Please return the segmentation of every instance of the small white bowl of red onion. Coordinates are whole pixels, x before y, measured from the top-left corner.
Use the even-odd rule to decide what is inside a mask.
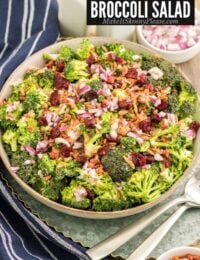
[[[137,38],[139,43],[151,49],[167,59],[173,63],[177,63],[176,64],[185,62],[191,59],[197,55],[200,51],[200,25],[147,25],[143,26],[137,26]]]

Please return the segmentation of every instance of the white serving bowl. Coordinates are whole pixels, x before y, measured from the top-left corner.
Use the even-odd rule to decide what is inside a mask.
[[[194,145],[194,159],[190,165],[176,183],[173,184],[172,187],[165,192],[157,199],[151,202],[127,209],[118,211],[106,212],[97,212],[90,210],[82,210],[74,208],[69,207],[51,200],[43,196],[33,189],[21,179],[20,179],[18,175],[11,170],[9,159],[3,146],[3,143],[1,137],[1,130],[0,133],[0,156],[9,173],[18,184],[28,193],[37,200],[45,205],[54,209],[54,210],[78,217],[94,219],[109,219],[120,218],[130,216],[144,211],[153,207],[157,205],[173,194],[178,187],[182,183],[191,176],[199,171],[200,167],[200,130]],[[25,60],[10,76],[4,85],[0,92],[0,101],[5,99],[9,97],[11,93],[13,85],[21,79],[27,70],[27,69],[32,67],[43,68],[44,64],[43,53],[50,53],[54,54],[58,52],[63,45],[66,45],[74,50],[79,46],[81,42],[84,38],[75,38],[62,42],[56,43],[42,50],[41,50]],[[102,37],[86,37],[96,46],[111,43],[119,43],[124,44],[125,47],[137,53],[144,53],[155,54],[149,49],[135,43],[128,41],[114,39],[110,38]],[[200,102],[197,102],[197,111],[195,119],[199,121],[200,119]],[[182,73],[185,79],[188,78]]]
[[[171,62],[176,64],[185,62],[191,59],[197,55],[200,51],[200,41],[193,46],[189,48],[182,50],[178,51],[174,51],[162,50],[156,47],[150,43],[146,40],[143,34],[143,26],[135,26],[137,27],[136,29],[137,39],[140,44],[145,46],[153,50],[153,51],[158,53],[165,58]]]
[[[174,256],[183,256],[187,254],[191,254],[200,256],[200,248],[191,247],[187,246],[189,247],[180,247],[172,249],[166,252],[159,257],[158,258],[157,260],[169,260]]]

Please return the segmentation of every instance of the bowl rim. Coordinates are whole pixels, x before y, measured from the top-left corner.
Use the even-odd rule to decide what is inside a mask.
[[[187,53],[191,51],[196,50],[197,47],[200,47],[200,41],[199,41],[194,45],[190,47],[183,50],[173,51],[167,50],[163,50],[157,47],[156,47],[148,41],[146,39],[143,34],[143,29],[144,25],[139,25],[138,27],[137,25],[136,31],[140,38],[142,38],[142,39],[148,47],[153,49],[153,50],[161,53],[165,55],[179,55]]]
[[[159,256],[157,260],[165,260],[165,257],[173,257],[169,255],[174,254],[175,257],[177,253],[179,257],[180,254],[180,256],[188,253],[195,254],[199,254],[200,257],[200,248],[195,247],[191,246],[183,246],[179,247],[173,248],[169,250],[168,250],[161,255]],[[182,252],[182,251],[186,251],[187,252]]]
[[[149,203],[144,204],[134,207],[118,211],[100,212],[88,210],[83,210],[70,207],[67,206],[49,199],[43,196],[32,188],[27,184],[15,173],[10,169],[10,164],[2,143],[1,130],[0,132],[0,154],[1,158],[9,173],[20,186],[28,193],[33,197],[40,202],[53,209],[63,213],[79,217],[90,219],[109,219],[120,218],[134,215],[140,213],[157,205],[173,194],[173,193],[180,184],[182,182],[192,176],[197,170],[198,162],[200,167],[200,153],[194,157],[193,161],[176,183],[165,192],[157,199]],[[5,93],[16,81],[15,76],[20,70],[27,69],[27,63],[28,63],[35,58],[42,59],[42,54],[45,52],[54,53],[52,52],[53,48],[58,50],[61,46],[69,44],[76,45],[80,44],[81,40],[86,38],[91,40],[92,44],[100,45],[105,43],[109,43],[116,42],[124,44],[128,48],[136,49],[137,53],[147,52],[157,56],[161,56],[148,48],[133,42],[107,37],[78,37],[80,38],[75,38],[56,43],[53,44],[37,52],[28,58],[17,67],[10,76],[5,83],[2,88],[0,92],[0,100],[4,99],[3,95],[5,95]],[[188,80],[187,76],[177,68],[182,74],[186,80]],[[174,66],[174,63],[169,62]],[[166,57],[162,59],[167,60]]]

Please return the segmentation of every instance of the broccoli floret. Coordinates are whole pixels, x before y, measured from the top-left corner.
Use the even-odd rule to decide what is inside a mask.
[[[180,129],[178,125],[176,124],[174,124],[163,130],[159,129],[157,129],[153,132],[151,141],[152,145],[154,141],[160,137],[166,135],[178,135],[180,131]]]
[[[56,165],[56,161],[54,160],[49,158],[48,154],[43,154],[41,158],[39,159],[38,160],[38,169],[42,171],[42,173],[44,176],[53,175],[55,172]]]
[[[61,161],[57,163],[56,168],[56,172],[55,179],[58,180],[62,180],[66,177],[75,177],[79,175],[81,168],[79,163],[73,160],[69,160],[71,161]]]
[[[68,206],[81,209],[87,209],[91,207],[91,203],[90,199],[87,198],[87,190],[82,186],[74,180],[72,180],[69,187],[65,187],[62,191],[61,193],[62,197],[62,203]]]
[[[99,143],[100,138],[101,140],[102,134],[103,133],[98,132],[100,133],[96,133],[94,136],[90,137],[89,137],[87,133],[84,134],[84,145],[85,155],[89,158],[91,158],[98,150],[101,146]]]
[[[157,67],[163,72],[163,76],[161,80],[154,80],[153,78],[149,77],[149,81],[154,85],[156,86],[160,86],[164,87],[171,86],[175,87],[178,86],[183,79],[183,77],[180,72],[179,72],[175,66],[159,57],[155,56],[153,56],[150,54],[145,53],[145,54],[142,55],[142,67],[141,65],[142,70],[147,70],[148,72],[151,68],[156,67]]]
[[[82,40],[80,47],[77,49],[75,53],[78,59],[83,60],[87,59],[89,57],[90,53],[90,51],[94,49],[94,45],[87,39],[83,39],[85,40]]]
[[[108,191],[107,191],[93,200],[93,210],[98,211],[116,211],[128,208],[129,206],[130,208],[130,200],[124,197],[121,191],[120,192],[114,184],[113,187],[113,188]]]
[[[123,44],[118,43],[114,43],[112,44],[108,44],[104,46],[107,48],[108,52],[114,52],[116,56],[118,56],[124,59],[129,61],[133,61],[133,56],[135,53],[133,51],[126,48],[125,47]]]
[[[49,60],[56,61],[58,59],[59,55],[58,54],[54,54],[44,53],[43,55],[43,59],[47,61],[51,61]]]
[[[61,47],[61,48],[59,52],[59,59],[62,59],[66,61],[67,62],[74,58],[74,53],[69,47],[65,46]]]
[[[159,182],[159,171],[155,170],[154,166],[153,168],[148,169],[143,169],[139,170],[133,174],[132,175],[128,181],[124,186],[124,191],[128,198],[129,198],[138,203],[147,203],[157,199],[166,188],[166,184]]]
[[[38,81],[38,83],[41,88],[47,89],[51,89],[53,88],[54,80],[54,74],[52,70],[46,70],[42,73],[40,73],[37,75]]]
[[[102,88],[102,83],[99,77],[97,76],[95,76],[91,78],[89,82],[90,87],[94,90],[97,91]]]
[[[101,158],[101,162],[105,171],[110,175],[113,181],[124,181],[129,177],[132,175],[134,169],[133,168],[127,161],[125,156],[125,152],[124,150],[119,148],[114,148],[116,149],[111,149],[108,153]]]
[[[110,125],[112,118],[116,116],[114,113],[108,112],[102,115],[100,123],[99,123],[101,127],[98,131],[99,132],[93,133],[87,132],[87,129],[81,129],[84,130],[84,145],[85,155],[89,158],[96,153],[101,146],[100,143],[100,141],[103,135],[108,133],[111,131],[111,127]]]
[[[24,110],[25,112],[29,112],[30,110],[34,110],[36,116],[39,116],[41,112],[42,105],[44,105],[48,100],[48,96],[44,94],[41,90],[32,90],[27,93],[26,98],[24,102]]]
[[[178,170],[176,166],[172,165],[170,168],[166,168],[165,170],[160,173],[160,181],[166,183],[167,187],[168,188],[174,184],[179,178],[183,173],[182,171]]]
[[[20,84],[20,88],[23,89],[23,92],[26,92],[30,90],[37,89],[38,87],[38,79],[37,74],[35,70],[29,70],[29,72],[28,70],[24,76],[23,82]]]
[[[87,71],[87,65],[85,61],[75,60],[71,60],[67,65],[64,71],[64,74],[67,80],[69,80],[71,82],[78,80],[83,77],[88,79],[89,75]]]
[[[113,189],[113,182],[111,178],[108,174],[104,173],[98,174],[95,169],[90,169],[89,172],[86,170],[81,170],[80,172],[80,176],[77,177],[77,180],[85,187],[96,195],[100,195],[104,193]]]
[[[179,94],[178,101],[179,99],[179,109],[178,113],[181,118],[188,117],[186,116],[191,116],[193,115],[195,111],[196,101],[197,98],[196,93],[192,87],[191,84],[185,82],[181,82],[180,84],[181,90]]]
[[[11,154],[10,158],[10,162],[11,166],[15,167],[19,167],[19,170],[17,171],[17,175],[24,181],[29,184],[33,186],[39,179],[39,177],[37,173],[37,166],[33,157],[30,156],[29,153],[19,150],[18,151]],[[27,165],[24,163],[28,160],[32,162],[32,163],[28,165]]]
[[[3,142],[9,145],[10,145],[12,152],[18,151],[17,150],[17,136],[16,129],[7,129],[5,133],[3,135]]]
[[[123,139],[122,137],[120,141],[122,148],[123,148],[128,152],[134,151],[134,150],[136,147],[136,142],[134,138],[132,137],[123,137]]]
[[[17,125],[18,127],[17,131],[18,139],[18,143],[22,145],[30,145],[34,147],[39,141],[41,137],[37,121],[33,118],[23,117],[18,121]]]
[[[171,113],[175,113],[177,112],[179,107],[178,94],[176,88],[175,90],[174,88],[168,97],[169,112]]]
[[[53,178],[52,178],[48,180],[42,179],[37,183],[36,188],[43,196],[51,200],[58,201],[60,200],[61,196],[61,190],[64,189],[65,185],[65,183],[61,181],[57,181]]]
[[[11,128],[16,126],[17,122],[21,116],[23,112],[23,105],[18,101],[10,102],[10,99],[7,104],[2,104],[0,107],[0,124],[3,129]]]
[[[170,149],[170,151],[169,149],[170,155],[174,163],[175,164],[176,164],[178,170],[183,172],[191,163],[193,158],[192,151],[188,150],[184,148],[183,149],[175,150]]]
[[[175,149],[180,149],[186,145],[188,145],[189,144],[185,136],[181,135],[178,135],[178,136],[174,138],[172,136],[171,141],[166,142],[154,141],[151,142],[152,145],[160,148],[169,148],[173,149],[177,150]]]

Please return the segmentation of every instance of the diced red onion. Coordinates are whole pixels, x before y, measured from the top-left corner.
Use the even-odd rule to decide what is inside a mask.
[[[35,161],[33,160],[25,160],[23,164],[26,165],[31,165],[35,163]]]
[[[172,124],[176,124],[176,116],[174,114],[168,113],[167,112],[167,117],[170,123],[171,122]]]
[[[132,132],[129,132],[127,135],[127,136],[135,138],[136,141],[140,144],[144,143],[144,142],[143,138],[136,134]]]
[[[158,114],[160,118],[161,117],[162,118],[166,116],[166,113],[162,111],[161,110]]]
[[[7,106],[6,111],[6,112],[10,113],[8,112],[14,112],[17,108],[19,106],[20,102],[16,101],[17,102],[14,102],[11,104]]]
[[[68,146],[69,148],[70,146],[70,145],[68,141],[63,138],[59,137],[57,138],[55,138],[55,143],[58,144],[64,144]]]
[[[154,67],[152,68],[148,71],[153,79],[156,80],[160,79],[164,76],[163,75],[162,69],[161,71],[158,67]]]
[[[24,150],[28,152],[30,156],[34,157],[36,154],[36,150],[32,147],[28,145],[24,146],[23,145]]]
[[[154,104],[155,107],[157,107],[161,104],[161,100],[159,99],[158,98]]]
[[[67,133],[67,134],[71,139],[75,141],[76,140],[78,139],[79,135],[77,135],[77,133],[75,131],[71,130],[70,129]]]
[[[159,154],[155,154],[154,157],[156,161],[163,161],[163,157]]]
[[[102,115],[103,111],[102,109],[98,108],[94,109],[89,109],[88,112],[92,114],[95,114],[96,117],[100,117],[98,116]]]
[[[38,152],[43,149],[47,148],[48,144],[49,143],[45,140],[38,142],[37,146],[36,147],[36,151]]]
[[[79,142],[75,142],[73,146],[73,149],[79,149],[83,147],[83,143]]]
[[[82,201],[86,196],[87,198],[87,193],[86,189],[82,187],[78,187],[74,192],[75,197],[78,202]]]
[[[196,133],[193,129],[189,129],[185,131],[184,134],[188,137],[192,139],[195,139],[196,137]]]
[[[86,83],[82,83],[79,87],[77,91],[78,94],[81,95],[82,95],[88,92],[91,88],[90,86],[85,84]]]
[[[10,169],[13,173],[15,173],[21,168],[16,166],[17,167],[13,166],[11,166]]]
[[[68,130],[68,126],[62,126],[62,128],[61,126],[59,130],[62,132],[64,132]]]
[[[84,112],[86,113],[82,113],[78,115],[83,118],[87,118],[91,117],[91,114],[88,112]]]

